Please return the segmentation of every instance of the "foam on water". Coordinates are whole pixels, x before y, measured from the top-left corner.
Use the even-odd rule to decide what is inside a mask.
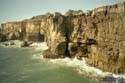
[[[49,60],[52,62],[58,64],[63,64],[71,67],[75,67],[80,74],[86,74],[88,77],[90,75],[96,77],[101,76],[105,76],[111,74],[108,72],[104,72],[94,67],[88,66],[86,63],[86,62],[84,58],[81,59],[83,60],[79,60],[76,58],[72,59],[67,58],[63,59],[59,59]]]
[[[117,75],[113,73],[109,72],[105,72],[97,68],[87,65],[86,62],[85,58],[82,58],[82,60],[78,60],[77,58],[72,59],[68,58],[63,58],[65,59],[51,59],[50,61],[56,64],[63,64],[71,67],[75,67],[80,74],[84,74],[90,77],[98,77],[96,78],[100,77],[111,76],[112,75],[114,77],[121,77],[125,78],[125,75],[121,74],[120,76],[119,74]]]
[[[40,55],[38,52],[38,54],[34,54],[32,58],[35,59],[44,59],[43,56],[44,55]]]
[[[46,42],[41,42],[43,43],[38,42],[36,43],[34,43],[29,46],[34,47],[35,47],[35,50],[42,50],[40,51],[48,49]]]
[[[19,47],[19,46],[21,42],[20,40],[8,40],[10,41],[2,42],[1,41],[0,46],[3,47],[8,47],[6,48],[10,47],[15,48]],[[12,41],[14,44],[15,45],[11,45]]]
[[[76,70],[77,70],[79,74],[81,74],[91,77],[97,77],[95,78],[101,77],[110,76],[117,77],[121,77],[125,78],[125,75],[121,74],[123,75],[117,75],[110,72],[105,72],[97,68],[87,65],[86,62],[85,58],[82,58],[82,60],[78,60],[77,58],[72,59],[70,58],[62,58],[64,59],[60,58],[62,59],[46,59],[49,61],[54,64],[64,65],[67,66],[76,68]],[[38,49],[42,50],[41,49],[43,50],[48,49],[48,48],[45,42],[44,43],[38,44],[37,45],[36,50],[40,50]],[[37,54],[33,55],[33,58],[36,59],[45,59],[42,57],[44,56],[40,54]]]

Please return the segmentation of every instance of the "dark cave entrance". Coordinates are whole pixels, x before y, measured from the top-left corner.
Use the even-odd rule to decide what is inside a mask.
[[[45,35],[43,34],[39,34],[39,40],[40,42],[44,42],[45,40]]]

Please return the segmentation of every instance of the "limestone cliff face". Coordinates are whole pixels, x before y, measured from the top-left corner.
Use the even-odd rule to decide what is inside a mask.
[[[70,42],[69,44],[70,54],[76,55],[74,56],[83,57],[81,56],[87,57],[87,63],[91,65],[107,71],[109,71],[117,73],[121,73],[125,72],[125,65],[124,61],[125,61],[124,47],[125,33],[124,35],[125,29],[125,5],[124,3],[122,4],[118,4],[110,6],[101,7],[87,13],[89,14],[80,16],[80,15],[73,18],[72,19],[73,27],[73,31],[70,37],[71,44]]]
[[[44,15],[36,16],[30,19],[18,22],[14,22],[2,24],[1,27],[1,31],[5,34],[11,39],[19,39],[35,41],[40,41],[44,40],[47,44],[49,48],[48,50],[44,51],[44,54],[43,52],[45,58],[58,58],[67,56],[70,57],[76,57],[81,60],[81,57],[85,57],[87,61],[88,64],[94,66],[103,70],[118,73],[125,73],[125,22],[125,3],[122,3],[113,5],[109,6],[106,6],[100,7],[86,13],[84,13],[81,11],[73,11],[71,10],[66,13],[66,15],[62,15],[56,11],[55,15],[48,13]]]

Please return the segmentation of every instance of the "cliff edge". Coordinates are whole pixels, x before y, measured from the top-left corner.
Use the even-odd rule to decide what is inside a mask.
[[[86,13],[84,13],[80,10],[76,11],[70,10],[64,15],[61,14],[57,12],[54,14],[46,13],[48,14],[36,16],[29,19],[18,22],[12,22],[1,24],[0,34],[0,38],[1,42],[3,38],[4,41],[6,36],[7,39],[18,39],[30,41],[46,41],[49,48],[48,50],[45,50],[43,54],[45,58],[51,58],[72,57],[76,57],[81,60],[81,57],[85,57],[88,64],[92,66],[96,67],[105,71],[108,71],[116,73],[125,73],[125,3],[120,3],[118,4],[117,4],[96,8],[93,10]]]

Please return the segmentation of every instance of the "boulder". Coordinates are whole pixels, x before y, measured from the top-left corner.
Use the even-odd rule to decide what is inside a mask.
[[[29,46],[28,42],[26,41],[22,41],[20,45],[20,47],[25,47]]]

